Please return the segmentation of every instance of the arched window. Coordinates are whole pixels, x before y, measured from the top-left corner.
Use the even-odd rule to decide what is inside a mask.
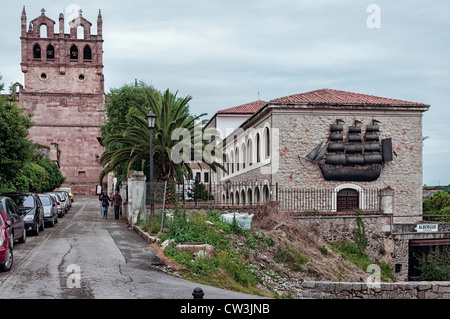
[[[242,154],[242,169],[245,169],[246,168],[247,158],[246,154],[247,154],[246,148],[246,144],[244,142],[241,146]]]
[[[40,59],[41,57],[41,49],[39,45],[40,44],[35,44],[33,48],[33,58],[36,59]]]
[[[264,185],[263,190],[264,201],[269,201],[270,199],[270,194],[269,189],[267,185]]]
[[[270,133],[268,128],[266,126],[265,131],[265,154],[266,158],[269,158],[270,156]]]
[[[245,195],[245,191],[243,189],[241,192],[241,197],[242,205],[245,205],[246,203]]]
[[[239,150],[237,147],[235,152],[236,166],[236,171],[238,172],[240,168],[239,162],[240,164]]]
[[[260,201],[260,194],[259,187],[256,187],[255,190],[255,201],[258,205]]]
[[[83,59],[86,60],[91,60],[92,58],[92,54],[91,49],[89,45],[87,45],[84,47],[83,54]]]
[[[257,133],[256,138],[256,162],[259,163],[261,159],[260,158],[260,137],[259,133]]]
[[[78,60],[78,49],[76,45],[72,45],[71,49],[70,50],[70,59],[73,60]]]
[[[55,59],[55,51],[54,47],[50,44],[49,46],[48,44],[47,51],[47,60],[51,60]]]
[[[42,24],[40,27],[40,38],[47,38],[48,36],[48,29],[46,24]]]
[[[342,211],[358,209],[359,207],[359,192],[354,189],[347,188],[340,190],[337,194],[337,209],[338,211]]]
[[[253,152],[252,141],[250,138],[247,143],[247,156],[248,166],[252,166],[253,162]]]
[[[234,205],[234,195],[232,191],[230,194],[230,201],[231,205]]]
[[[234,172],[235,163],[235,159],[233,151],[231,151],[231,157],[230,155],[231,161],[231,174],[235,173]]]
[[[239,205],[240,201],[239,200],[239,191],[236,191],[235,195],[235,199],[236,205]]]
[[[248,200],[248,205],[252,205],[253,201],[252,200],[252,191],[250,187],[247,192],[248,196],[247,194]]]
[[[77,29],[77,39],[84,39],[84,27],[82,26],[78,26]]]

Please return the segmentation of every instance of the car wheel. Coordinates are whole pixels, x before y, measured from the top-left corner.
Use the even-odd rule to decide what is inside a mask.
[[[19,243],[25,243],[26,241],[26,230],[24,226],[23,231],[21,238],[18,239]]]
[[[36,228],[34,232],[34,235],[37,236],[39,235],[39,225],[36,225]]]
[[[13,251],[11,246],[9,244],[8,246],[8,258],[5,264],[0,264],[0,269],[3,271],[9,271],[11,269],[13,262]]]
[[[45,222],[43,220],[42,223],[40,227],[39,228],[40,231],[44,231],[44,229],[45,225],[44,227]]]

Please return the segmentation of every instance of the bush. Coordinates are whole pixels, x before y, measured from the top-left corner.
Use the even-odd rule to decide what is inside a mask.
[[[433,281],[450,281],[450,248],[447,246],[443,246],[441,247],[432,247],[427,255],[424,254],[421,258],[416,256],[419,261],[419,269],[426,280]]]

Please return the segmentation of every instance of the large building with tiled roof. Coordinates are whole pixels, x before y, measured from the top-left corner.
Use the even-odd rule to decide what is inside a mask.
[[[422,207],[422,113],[428,110],[429,105],[422,103],[329,89],[322,89],[274,99],[268,102],[260,101],[218,111],[209,123],[210,127],[223,114],[235,114],[241,112],[245,115],[238,124],[228,129],[226,141],[222,146],[227,159],[225,166],[228,171],[219,174],[219,182],[240,183],[251,183],[258,186],[246,187],[223,195],[222,200],[228,203],[233,202],[252,204],[269,200],[276,194],[274,187],[296,189],[330,189],[337,193],[344,189],[355,198],[347,204],[343,198],[340,203],[337,195],[330,198],[329,210],[336,211],[350,207],[363,210],[369,209],[368,203],[363,196],[365,189],[382,189],[391,188],[395,194],[394,210],[399,214],[421,215]]]
[[[299,223],[319,234],[328,241],[351,240],[357,230],[358,218],[362,218],[368,240],[368,252],[372,257],[394,265],[396,280],[407,280],[409,273],[409,251],[410,239],[422,240],[421,234],[414,235],[414,226],[422,221],[422,115],[430,108],[427,104],[377,96],[330,89],[321,89],[273,99],[257,108],[228,134],[220,146],[226,156],[226,172],[219,173],[218,177],[221,187],[214,195],[217,200],[226,205],[248,205],[273,203],[283,212],[295,213]],[[240,109],[250,110],[250,106],[241,106]],[[407,229],[407,235],[403,236],[402,229]]]

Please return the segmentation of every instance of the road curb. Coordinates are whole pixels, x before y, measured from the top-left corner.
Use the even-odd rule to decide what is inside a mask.
[[[133,230],[137,232],[141,237],[147,241],[147,243],[151,244],[156,243],[160,243],[161,239],[150,235],[146,232],[139,226],[135,225],[133,225]]]

